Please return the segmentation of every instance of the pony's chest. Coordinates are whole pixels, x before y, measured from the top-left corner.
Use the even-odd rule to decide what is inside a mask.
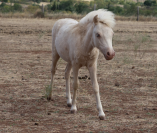
[[[89,53],[85,55],[81,54],[83,55],[79,55],[75,56],[75,63],[82,67],[83,66],[88,66],[86,65],[90,62],[94,62],[98,57],[99,52],[98,54],[98,52],[94,53],[96,52],[93,53],[92,51],[91,53]]]
[[[88,61],[92,59],[90,56],[85,56],[81,55],[83,56],[78,56],[75,60],[76,63],[82,66],[86,66]]]

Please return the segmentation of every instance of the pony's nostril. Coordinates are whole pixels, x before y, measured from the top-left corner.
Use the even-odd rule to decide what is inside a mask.
[[[111,53],[107,52],[107,55],[110,56],[110,54]]]

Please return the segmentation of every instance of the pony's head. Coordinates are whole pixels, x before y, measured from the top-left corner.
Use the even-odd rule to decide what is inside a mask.
[[[89,13],[79,21],[81,22],[79,23],[87,25],[88,24],[94,24],[92,36],[92,40],[94,47],[97,47],[104,55],[106,59],[106,60],[110,60],[114,57],[115,53],[112,46],[112,42],[113,34],[114,34],[112,29],[115,25],[115,23],[114,14],[112,12],[102,9],[98,9],[100,10],[93,11]]]
[[[94,25],[92,37],[93,39],[93,45],[99,49],[103,54],[106,60],[110,60],[115,56],[115,52],[112,46],[112,40],[114,32],[113,31],[111,27],[109,26],[108,25],[108,24],[103,21],[99,20],[98,15],[96,15],[93,19]]]

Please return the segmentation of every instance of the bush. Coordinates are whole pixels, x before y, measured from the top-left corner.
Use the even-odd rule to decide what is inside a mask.
[[[137,8],[136,4],[132,4],[134,3],[130,4],[125,4],[124,6],[125,12],[124,10],[125,14],[126,15],[136,15],[137,12]]]
[[[75,11],[74,5],[75,1],[71,0],[67,0],[65,1],[61,1],[59,5],[58,4],[58,9],[61,10],[68,11],[72,12]]]
[[[52,5],[50,4],[49,4],[45,6],[45,10],[49,11],[47,12],[51,11],[51,9]]]
[[[8,0],[2,0],[2,2],[8,2]]]
[[[12,10],[11,6],[7,5],[5,5],[2,9],[2,13],[7,13],[12,11]]]
[[[12,11],[13,10],[12,6],[8,5],[7,6],[4,2],[2,3],[1,3],[0,7],[0,11],[3,13],[7,13]]]
[[[153,3],[149,0],[146,0],[144,3],[145,6],[151,6],[152,4]]]
[[[85,2],[79,2],[75,4],[75,8],[77,13],[81,13],[86,12],[89,7]]]
[[[44,13],[40,10],[42,9],[38,9],[34,14],[35,19],[36,17],[39,18],[44,18]]]
[[[4,7],[6,5],[3,1],[0,5],[0,8]]]
[[[54,11],[57,10],[57,6],[58,8],[57,3],[56,1],[55,1],[52,6],[51,9],[52,10]]]
[[[30,13],[34,13],[39,9],[41,8],[37,5],[31,5],[27,7],[26,10],[27,11]]]
[[[156,1],[154,1],[146,0],[144,3],[145,6],[151,6],[156,5]]]
[[[20,4],[16,3],[15,2],[13,7],[15,11],[22,11],[22,6]]]
[[[109,10],[116,14],[120,15],[124,14],[124,8],[119,6],[114,6],[116,7],[112,6],[107,10]]]
[[[119,3],[119,4],[124,5],[125,4],[124,0],[120,0]]]
[[[35,0],[38,4],[39,2],[40,4],[41,0]],[[44,1],[42,0],[42,1],[42,2],[46,2]]]
[[[107,8],[107,5],[111,4],[110,3],[110,1],[108,2],[103,1],[105,0],[96,0],[94,1],[97,6],[97,9],[103,8]],[[94,8],[94,7],[93,6],[93,8]]]
[[[75,6],[74,8],[75,1],[73,0],[66,0],[58,2],[58,0],[55,0],[52,5],[51,10],[56,11],[56,10],[67,11],[74,12],[75,10]]]

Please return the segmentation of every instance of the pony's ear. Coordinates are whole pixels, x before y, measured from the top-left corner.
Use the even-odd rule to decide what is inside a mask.
[[[96,15],[93,19],[94,23],[97,24],[98,22],[98,15]]]

